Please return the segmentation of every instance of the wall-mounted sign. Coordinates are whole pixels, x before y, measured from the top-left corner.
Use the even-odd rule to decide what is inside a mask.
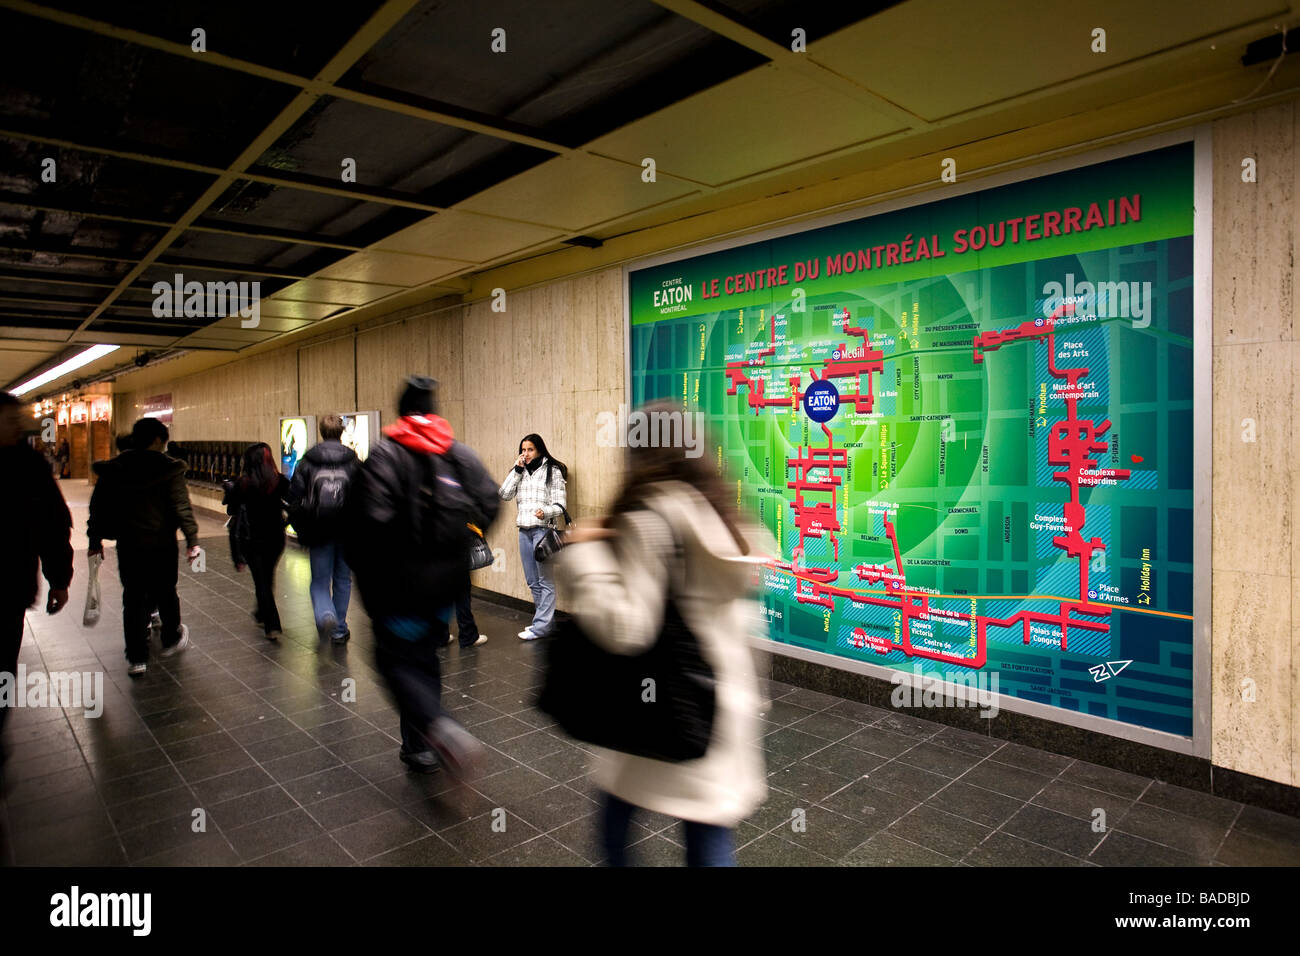
[[[88,408],[85,402],[78,402],[71,405],[71,422],[75,424],[84,423],[87,419],[87,414]]]
[[[299,461],[313,441],[316,431],[316,416],[281,417],[279,433],[281,470],[285,477],[291,479]]]
[[[366,460],[370,448],[379,437],[380,412],[376,411],[352,412],[340,413],[344,423],[344,431],[340,440],[347,447],[351,448],[362,461]]]
[[[1010,708],[1126,736],[1149,732],[1191,738],[1195,727],[1194,661],[1208,567],[1192,564],[1199,517],[1192,485],[1205,458],[1194,453],[1201,400],[1194,364],[1194,149],[1188,142],[899,209],[652,262],[627,272],[631,401],[668,400],[707,421],[715,445],[701,451],[733,485],[736,502],[770,529],[780,550],[762,576],[768,636],[784,653],[912,682],[909,686],[979,686]]]
[[[156,418],[164,424],[170,426],[173,419],[173,405],[171,392],[147,398],[142,405],[142,417]]]

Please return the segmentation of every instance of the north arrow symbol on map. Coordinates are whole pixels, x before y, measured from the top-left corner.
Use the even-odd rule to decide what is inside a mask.
[[[1122,661],[1107,662],[1103,664],[1099,664],[1089,668],[1089,672],[1093,674],[1094,678],[1094,682],[1101,682],[1116,676],[1130,664],[1133,660],[1120,660]]]

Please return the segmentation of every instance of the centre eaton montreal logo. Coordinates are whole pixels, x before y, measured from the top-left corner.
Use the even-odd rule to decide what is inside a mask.
[[[832,419],[836,414],[839,406],[839,397],[837,389],[831,381],[823,379],[812,383],[804,394],[803,406],[806,414],[815,422],[824,424]]]

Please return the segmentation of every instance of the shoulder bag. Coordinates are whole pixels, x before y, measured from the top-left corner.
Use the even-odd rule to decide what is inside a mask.
[[[707,751],[712,734],[716,703],[715,674],[701,652],[699,641],[682,618],[669,586],[661,629],[651,649],[637,656],[609,653],[590,639],[572,617],[557,621],[549,643],[544,682],[536,705],[574,738],[604,748],[661,761],[678,762],[701,758]]]
[[[547,532],[536,544],[534,550],[534,560],[540,563],[548,560],[565,546],[565,541],[560,531],[552,525],[548,528]],[[565,506],[560,506],[565,520],[566,529],[572,522]]]

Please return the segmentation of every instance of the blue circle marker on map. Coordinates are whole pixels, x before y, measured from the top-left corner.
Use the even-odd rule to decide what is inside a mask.
[[[812,420],[819,423],[824,423],[830,421],[838,411],[839,403],[839,397],[837,389],[831,381],[822,379],[812,383],[805,393],[803,402],[805,411]]]

